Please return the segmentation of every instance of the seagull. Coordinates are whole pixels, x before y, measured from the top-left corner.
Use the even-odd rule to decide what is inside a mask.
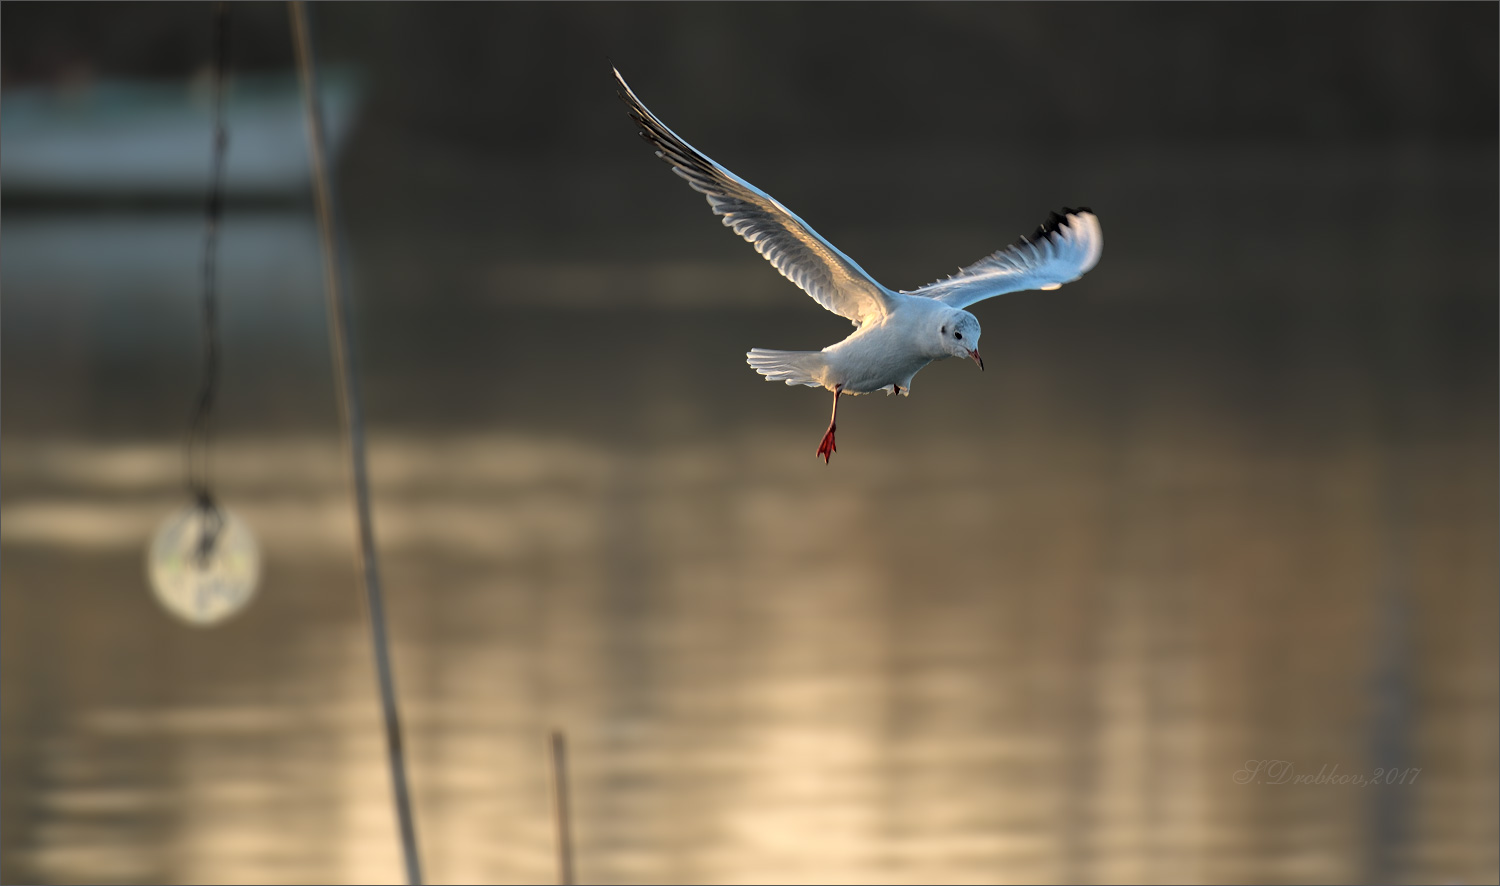
[[[1097,216],[1085,206],[1053,212],[1034,232],[950,276],[912,291],[894,291],[882,285],[777,200],[706,156],[675,134],[638,99],[616,67],[614,73],[640,134],[690,187],[705,196],[714,214],[824,308],[851,321],[857,330],[844,339],[817,352],[754,348],[747,353],[747,363],[768,380],[822,388],[834,393],[833,413],[816,455],[828,463],[834,451],[839,397],[880,392],[909,396],[914,375],[931,362],[952,357],[971,359],[984,370],[978,347],[981,331],[978,319],[964,308],[991,297],[1024,290],[1054,290],[1092,270],[1102,254],[1102,230]]]

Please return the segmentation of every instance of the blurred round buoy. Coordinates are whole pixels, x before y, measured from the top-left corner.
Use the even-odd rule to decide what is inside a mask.
[[[259,549],[247,526],[231,512],[217,504],[193,503],[170,515],[159,528],[148,551],[147,570],[156,599],[171,613],[195,626],[212,626],[232,617],[249,603],[256,591],[260,569]]]

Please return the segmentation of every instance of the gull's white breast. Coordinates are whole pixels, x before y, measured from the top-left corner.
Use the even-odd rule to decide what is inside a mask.
[[[881,321],[869,324],[842,341],[824,349],[833,380],[842,383],[846,393],[861,394],[870,393],[895,385],[907,389],[913,376],[930,362],[947,354],[930,352],[938,339],[932,328],[940,324],[939,314],[953,313],[952,309],[932,300],[898,297],[896,309]]]

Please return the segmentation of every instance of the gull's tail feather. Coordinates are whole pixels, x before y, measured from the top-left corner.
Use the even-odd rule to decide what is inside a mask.
[[[788,351],[755,348],[747,353],[747,363],[770,381],[784,381],[789,385],[823,386],[828,366],[825,354],[820,351]]]

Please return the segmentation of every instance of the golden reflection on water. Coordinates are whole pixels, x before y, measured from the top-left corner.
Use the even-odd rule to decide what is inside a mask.
[[[1255,450],[1248,429],[1189,425],[1170,407],[1114,439],[1058,431],[1056,416],[994,427],[984,439],[898,436],[830,470],[811,463],[808,435],[768,428],[714,441],[605,448],[566,437],[498,433],[378,435],[371,462],[423,847],[433,881],[547,881],[554,873],[543,737],[556,724],[571,737],[579,872],[588,881],[836,882],[1331,881],[1357,879],[1370,868],[1369,815],[1394,800],[1410,819],[1401,862],[1420,879],[1493,877],[1495,693],[1494,649],[1472,617],[1493,586],[1494,511],[1454,466],[1493,462],[1484,437],[1414,458],[1422,477],[1409,539],[1416,723],[1402,765],[1423,768],[1415,786],[1237,785],[1246,759],[1286,759],[1302,770],[1372,771],[1372,677],[1379,654],[1382,454],[1358,434],[1325,451]],[[269,439],[226,441],[215,461],[222,492],[263,541],[267,564],[262,595],[234,624],[188,632],[157,611],[138,573],[142,540],[179,495],[175,447],[21,440],[6,443],[4,517],[7,831],[23,878],[52,881],[390,882],[400,874],[367,645],[349,558],[353,528],[333,441]]]

